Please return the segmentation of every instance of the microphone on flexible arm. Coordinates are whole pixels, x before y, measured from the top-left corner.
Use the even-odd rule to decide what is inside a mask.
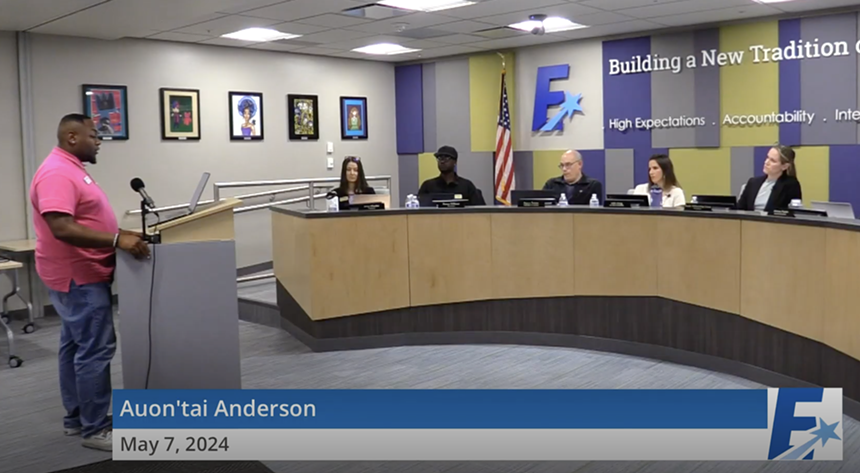
[[[152,198],[148,194],[145,189],[144,182],[140,178],[136,177],[131,180],[130,184],[132,189],[136,192],[140,194],[147,206],[154,210],[155,204]]]
[[[159,241],[156,235],[147,235],[146,228],[147,230],[146,217],[147,213],[153,213],[158,217],[158,213],[153,211],[156,207],[153,199],[146,192],[144,183],[140,178],[136,177],[130,181],[131,188],[141,196],[141,231],[143,238],[143,240],[152,243],[158,243]]]

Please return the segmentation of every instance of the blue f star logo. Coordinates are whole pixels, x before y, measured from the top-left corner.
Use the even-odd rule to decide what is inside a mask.
[[[819,388],[808,388],[806,389],[779,389],[774,416],[768,459],[793,460],[803,459],[812,461],[816,445],[820,440],[822,448],[830,439],[841,440],[835,431],[839,422],[835,421],[831,424],[827,424],[823,419],[812,417],[799,417],[795,416],[796,403],[822,403],[823,389]],[[793,431],[809,432],[813,437],[803,445],[791,445],[791,436]]]
[[[576,111],[583,112],[580,104],[581,94],[573,95],[566,91],[550,91],[551,81],[568,78],[570,66],[566,64],[565,65],[545,66],[538,68],[537,74],[532,131],[563,131],[563,119],[567,116],[572,117]],[[549,107],[561,105],[561,109],[551,119],[546,118]]]

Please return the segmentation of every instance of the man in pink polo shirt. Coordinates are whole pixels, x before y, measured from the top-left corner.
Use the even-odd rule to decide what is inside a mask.
[[[51,301],[62,320],[59,354],[60,389],[65,410],[64,427],[66,435],[82,435],[84,446],[108,451],[112,450],[112,422],[108,414],[112,393],[110,367],[116,348],[111,289],[117,248],[128,252],[137,258],[149,257],[149,248],[138,234],[119,229],[115,215],[105,194],[86,170],[84,163],[95,164],[100,142],[94,123],[86,115],[70,114],[61,119],[58,129],[58,144],[38,169],[32,181],[30,193],[36,236],[36,269],[49,291]]]

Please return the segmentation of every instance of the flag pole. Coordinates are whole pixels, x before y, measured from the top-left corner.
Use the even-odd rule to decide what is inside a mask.
[[[506,59],[503,53],[497,52],[496,54],[501,58],[502,66],[502,74],[505,74],[506,72]]]

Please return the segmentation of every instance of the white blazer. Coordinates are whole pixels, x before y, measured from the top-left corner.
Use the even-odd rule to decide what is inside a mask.
[[[684,192],[680,187],[674,187],[668,192],[664,191],[662,197],[662,208],[668,208],[683,207],[686,203]],[[649,205],[651,202],[650,190],[650,185],[646,183],[647,184],[641,184],[635,187],[634,194],[639,195],[648,195]]]

